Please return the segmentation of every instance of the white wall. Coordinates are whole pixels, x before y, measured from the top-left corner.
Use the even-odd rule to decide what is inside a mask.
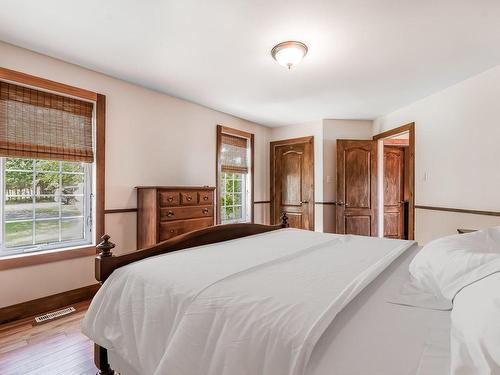
[[[336,145],[337,139],[357,139],[366,140],[372,138],[373,121],[369,120],[347,120],[325,119],[323,122],[323,202],[329,202],[336,201],[337,174],[336,161]],[[323,205],[323,230],[326,232],[335,232],[335,206],[331,205]]]
[[[416,123],[416,186],[415,198],[418,205],[473,209],[477,210],[500,211],[500,170],[499,166],[500,116],[500,66],[496,67],[380,118],[375,121],[374,134],[412,122]],[[422,244],[433,238],[455,233],[457,227],[480,228],[500,223],[500,217],[493,218],[486,216],[445,213],[418,209],[416,213],[416,239]]]
[[[182,100],[134,85],[70,64],[20,48],[0,42],[0,66],[98,92],[107,96],[106,124],[106,209],[136,207],[135,185],[215,185],[215,163],[216,125],[220,124],[255,133],[255,200],[269,200],[268,146],[271,129]],[[93,257],[86,257],[72,260],[15,269],[0,272],[0,283],[2,290],[0,297],[0,307],[25,301],[96,283],[93,276]],[[134,213],[106,215],[105,229],[116,243],[118,252],[136,249],[136,218]],[[268,222],[267,205],[257,205],[255,214],[256,222]]]

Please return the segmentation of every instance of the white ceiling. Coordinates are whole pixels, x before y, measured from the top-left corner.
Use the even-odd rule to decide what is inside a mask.
[[[0,39],[42,53],[266,125],[277,126],[327,118],[370,119],[389,112],[500,63],[500,1],[496,0],[165,0],[88,0],[84,1],[38,0],[0,0]],[[309,46],[309,54],[295,70],[287,71],[270,58],[270,50],[276,43],[291,39],[301,40]]]

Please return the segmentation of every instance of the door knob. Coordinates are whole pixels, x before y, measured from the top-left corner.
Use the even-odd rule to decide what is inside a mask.
[[[341,201],[336,203],[338,206],[344,206],[345,204],[345,203]]]

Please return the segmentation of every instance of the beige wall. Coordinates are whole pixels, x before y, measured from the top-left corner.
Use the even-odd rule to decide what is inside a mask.
[[[416,122],[416,186],[415,199],[417,205],[448,207],[492,211],[500,211],[500,170],[499,166],[500,114],[500,107],[498,103],[500,96],[500,65],[494,68],[375,120],[374,134],[411,122]],[[422,210],[416,210],[416,238],[422,245],[434,238],[455,233],[458,227],[479,228],[500,224],[500,217],[493,217]]]
[[[138,185],[215,185],[215,131],[217,123],[255,133],[255,200],[269,200],[268,143],[271,129],[208,108],[150,90],[20,48],[0,42],[0,66],[98,92],[107,96],[106,161],[106,209],[137,207],[134,187]],[[94,283],[92,256],[66,261],[4,271],[0,271],[0,307],[25,301],[84,286]],[[106,215],[105,228],[117,245],[117,252],[136,249],[136,218],[134,213]],[[255,214],[256,222],[268,222],[267,205],[257,205]]]

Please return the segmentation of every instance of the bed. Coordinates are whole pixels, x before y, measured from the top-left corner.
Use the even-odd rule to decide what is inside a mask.
[[[167,374],[246,375],[268,374],[319,375],[409,374],[434,375],[450,373],[450,312],[417,308],[389,302],[388,297],[408,281],[408,265],[419,249],[414,242],[353,236],[343,236],[288,229],[285,215],[281,224],[277,226],[246,224],[219,226],[190,233],[137,252],[116,256],[111,253],[114,246],[107,236],[99,246],[100,253],[96,258],[96,278],[104,284],[94,299],[82,325],[82,331],[95,342],[95,362],[101,374],[112,374],[114,369],[125,375]]]

